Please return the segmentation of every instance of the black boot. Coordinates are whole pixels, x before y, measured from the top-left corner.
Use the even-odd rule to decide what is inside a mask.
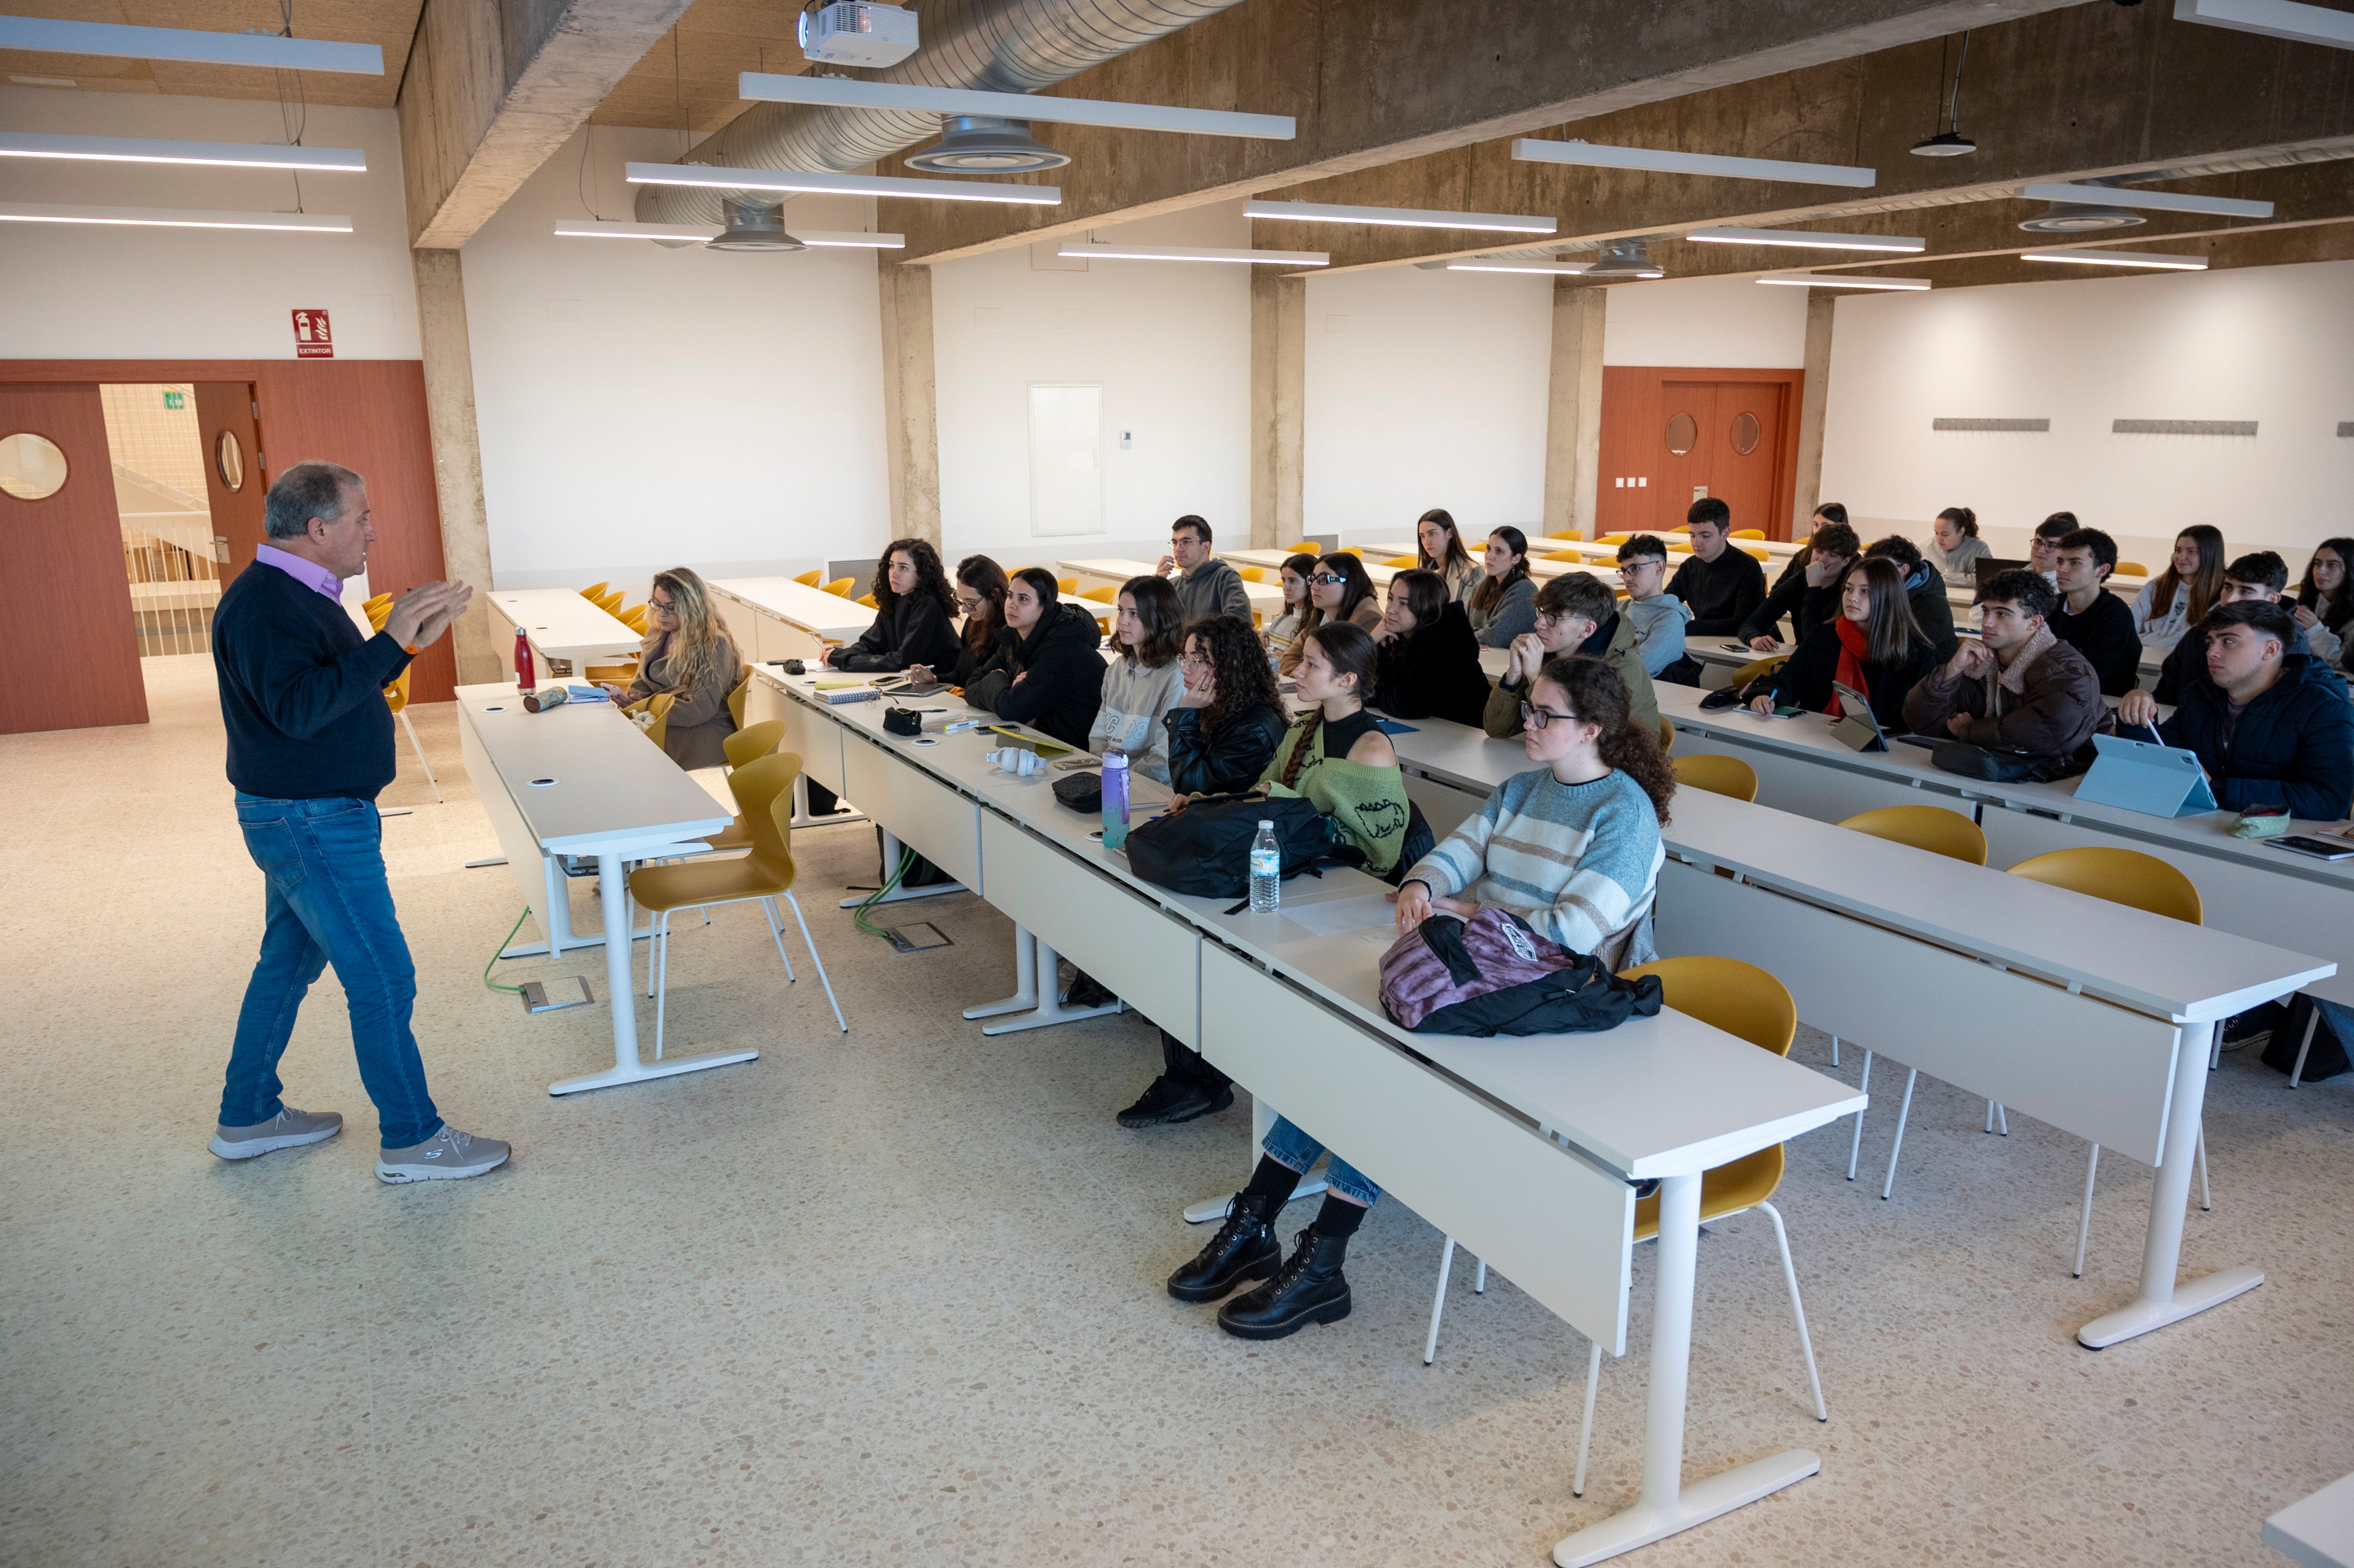
[[[1167,1281],[1168,1293],[1181,1301],[1199,1303],[1220,1299],[1244,1281],[1266,1279],[1276,1273],[1282,1257],[1271,1228],[1273,1217],[1282,1205],[1280,1197],[1247,1190],[1236,1194],[1227,1217],[1214,1237],[1190,1262],[1174,1272]]]
[[[1272,1340],[1288,1336],[1311,1322],[1334,1323],[1348,1316],[1352,1307],[1350,1288],[1341,1269],[1349,1238],[1328,1235],[1312,1226],[1298,1234],[1295,1250],[1272,1281],[1225,1303],[1218,1315],[1219,1327],[1234,1336],[1253,1340]]]
[[[1178,1124],[1227,1108],[1235,1100],[1230,1086],[1214,1095],[1207,1087],[1191,1079],[1165,1074],[1155,1080],[1137,1101],[1116,1116],[1119,1126],[1133,1128]]]

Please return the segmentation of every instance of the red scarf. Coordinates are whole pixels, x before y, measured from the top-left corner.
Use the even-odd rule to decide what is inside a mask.
[[[1869,646],[1863,625],[1841,616],[1834,622],[1840,651],[1834,679],[1858,692],[1869,692],[1865,672],[1865,658]],[[1844,716],[1842,701],[1834,694],[1824,710],[1827,716],[1836,719]]]

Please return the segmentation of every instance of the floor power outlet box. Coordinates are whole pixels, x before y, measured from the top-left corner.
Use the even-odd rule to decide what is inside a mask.
[[[523,987],[523,1000],[528,1012],[535,1014],[588,1004],[593,1000],[585,979],[574,975],[544,980],[526,981]]]

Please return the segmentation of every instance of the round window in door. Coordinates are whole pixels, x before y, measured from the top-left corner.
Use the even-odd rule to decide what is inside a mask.
[[[217,439],[215,456],[217,473],[224,486],[232,493],[241,490],[244,476],[241,447],[234,431],[224,428]]]
[[[47,438],[29,432],[19,432],[0,437],[0,490],[19,500],[41,501],[53,495],[66,484],[69,470],[64,452]]]
[[[1762,429],[1760,422],[1753,413],[1743,411],[1733,421],[1730,433],[1732,446],[1737,454],[1746,456],[1755,451],[1761,439]]]
[[[1669,422],[1666,432],[1667,446],[1671,454],[1681,456],[1689,453],[1697,444],[1699,430],[1696,419],[1689,413],[1678,413]]]

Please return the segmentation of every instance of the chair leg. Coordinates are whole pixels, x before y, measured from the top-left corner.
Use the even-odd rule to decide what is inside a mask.
[[[438,803],[446,803],[409,716],[404,707],[398,716]]]
[[[1590,1342],[1589,1366],[1584,1398],[1584,1409],[1573,1486],[1573,1495],[1582,1497],[1585,1486],[1602,1351],[1597,1340]]]
[[[1860,1143],[1865,1111],[1860,1110],[1856,1113],[1855,1123],[1851,1137],[1850,1159],[1846,1178],[1851,1181],[1855,1179],[1860,1150]],[[1867,1048],[1859,1086],[1859,1092],[1868,1094],[1869,1079],[1874,1054]]]
[[[1475,1279],[1475,1294],[1484,1294],[1487,1276],[1487,1265],[1483,1259],[1479,1261]]]
[[[794,909],[804,940],[836,1016],[842,1033],[847,1033],[847,1025],[820,957],[815,948],[797,898],[789,889],[784,895]]]
[[[1828,1415],[1803,1308],[1784,1222],[1777,1210],[1769,1202],[1756,1204],[1772,1221],[1775,1227],[1787,1284],[1788,1287],[1796,1323],[1813,1394],[1818,1421],[1827,1422]]]
[[[1440,1270],[1437,1278],[1433,1308],[1426,1346],[1424,1360],[1426,1366],[1434,1363],[1437,1344],[1457,1242],[1450,1236],[1446,1238]]]
[[[2299,1086],[2303,1068],[2306,1064],[2317,1031],[2320,1015],[2318,1002],[2311,1003],[2307,1025],[2291,1074],[2288,1086],[2293,1090]]]
[[[2086,1181],[2080,1219],[2079,1239],[2073,1277],[2082,1277],[2093,1204],[2100,1146],[2094,1142],[2091,1147]]]
[[[656,985],[657,1012],[656,1022],[655,1060],[662,1061],[663,1054],[663,1034],[666,1003],[667,954],[670,912],[666,910],[657,916],[652,941],[655,950],[650,957],[650,975],[658,975]]]
[[[1903,1138],[1909,1117],[1909,1107],[1918,1075],[1918,1069],[1910,1069],[1900,1112],[1900,1118],[1881,1196],[1884,1202],[1890,1197]]]
[[[789,984],[797,982],[797,977],[782,939],[780,921],[775,908],[773,899],[763,897],[759,902],[771,930],[772,938],[788,973]]]
[[[2202,1119],[2196,1145],[2200,1184],[2202,1211],[2211,1210],[2211,1193],[2209,1186],[2208,1163]]]
[[[1998,1130],[2001,1136],[2008,1137],[2007,1107],[1997,1101],[1996,1109],[1998,1123]]]
[[[1840,1041],[1838,1036],[1834,1034],[1831,1038],[1831,1065],[1835,1067],[1840,1065]]]

